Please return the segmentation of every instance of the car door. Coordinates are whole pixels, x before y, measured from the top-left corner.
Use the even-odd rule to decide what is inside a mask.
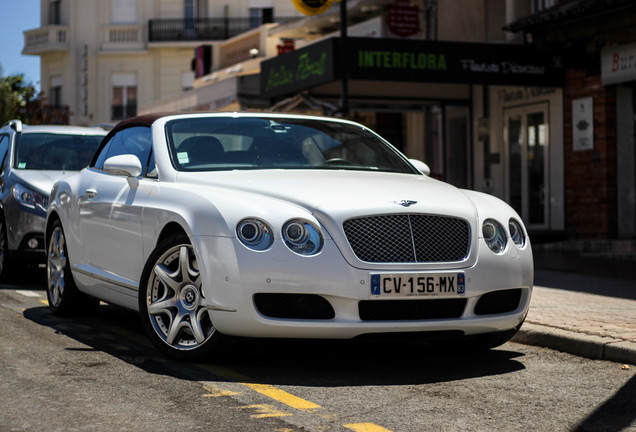
[[[137,289],[143,266],[142,217],[143,207],[147,200],[148,190],[143,184],[151,149],[151,136],[149,127],[132,127],[116,133],[102,149],[90,171],[90,175],[83,176],[78,187],[79,227],[83,254],[80,259],[83,270],[112,289],[128,294]],[[143,168],[142,176],[134,178],[110,174],[103,170],[105,159],[122,154],[133,154],[139,158]]]

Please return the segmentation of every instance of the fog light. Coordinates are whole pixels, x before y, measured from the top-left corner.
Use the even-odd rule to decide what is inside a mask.
[[[27,246],[31,249],[37,249],[37,248],[39,244],[38,240],[34,238],[32,238],[27,241]]]

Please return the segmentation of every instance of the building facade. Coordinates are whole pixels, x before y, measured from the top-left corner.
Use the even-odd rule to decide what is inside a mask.
[[[71,124],[86,125],[102,123],[111,124],[136,114],[140,105],[180,93],[192,87],[194,78],[192,68],[193,50],[203,42],[216,44],[273,20],[276,15],[283,17],[300,15],[290,2],[269,0],[237,0],[229,3],[211,0],[40,0],[41,27],[25,32],[24,54],[40,56],[41,62],[41,88],[49,105],[69,107]]]

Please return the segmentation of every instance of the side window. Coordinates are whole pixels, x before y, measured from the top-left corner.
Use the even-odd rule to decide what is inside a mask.
[[[5,166],[7,161],[6,158],[8,151],[8,144],[9,140],[7,135],[0,135],[0,174],[4,172]]]
[[[120,131],[111,138],[102,149],[96,160],[94,168],[102,170],[105,160],[114,156],[126,154],[132,154],[138,157],[142,166],[142,175],[146,176],[152,147],[152,141],[150,129],[150,128],[141,126],[137,127],[133,127]]]

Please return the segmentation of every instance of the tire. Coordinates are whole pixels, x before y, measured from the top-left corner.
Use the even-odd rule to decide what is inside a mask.
[[[187,236],[183,234],[176,234],[168,237],[159,244],[149,257],[142,275],[139,293],[139,308],[141,321],[149,336],[161,352],[174,359],[185,361],[209,359],[218,349],[222,336],[214,326],[209,313],[203,304],[203,294],[200,275],[193,249]]]
[[[64,232],[60,220],[54,220],[50,234],[47,239],[47,259],[46,263],[47,273],[47,296],[50,309],[53,313],[60,316],[86,314],[94,312],[99,305],[99,300],[82,293],[78,289],[72,275],[69,262]]]
[[[11,268],[9,256],[7,231],[4,216],[0,214],[0,282],[5,282],[9,281],[11,274]]]

